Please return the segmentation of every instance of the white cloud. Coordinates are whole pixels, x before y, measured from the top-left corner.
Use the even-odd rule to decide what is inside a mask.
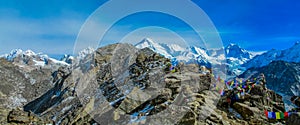
[[[1,27],[0,30],[0,54],[8,53],[13,49],[17,48],[26,49],[31,49],[38,52],[42,52],[50,54],[55,54],[72,53],[74,44],[77,34],[79,31],[81,26],[85,19],[81,18],[73,18],[72,15],[48,18],[35,19],[31,18],[26,18],[15,15],[11,15],[9,16],[4,14],[0,14],[1,19],[0,22]]]

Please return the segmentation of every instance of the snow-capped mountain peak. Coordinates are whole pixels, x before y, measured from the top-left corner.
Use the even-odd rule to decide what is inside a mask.
[[[31,50],[28,50],[24,51],[20,49],[14,49],[9,54],[5,54],[5,55],[1,57],[11,62],[13,62],[21,66],[28,65],[37,66],[54,65],[62,65],[66,66],[69,65],[69,64],[63,61],[59,61],[55,59],[51,58],[47,55],[40,53],[37,54]]]
[[[153,43],[151,44],[155,43],[151,38],[145,38],[144,37],[143,42]]]
[[[163,55],[164,56],[168,58],[172,58],[172,56],[167,50],[167,48],[163,47],[165,45],[158,43],[154,42],[153,40],[149,38],[146,38],[144,39],[140,42],[135,45],[135,47],[142,49],[143,48],[147,48],[145,47],[149,48],[154,51],[158,53]]]
[[[139,48],[144,48],[148,47],[148,48],[152,47],[156,44],[152,39],[148,38],[144,38],[141,42],[137,43],[135,46]]]
[[[29,56],[36,55],[36,53],[35,53],[31,50],[26,50],[24,53],[24,54]]]
[[[23,50],[19,49],[15,49],[13,50],[8,54],[6,54],[5,58],[9,61],[11,61],[16,57],[19,55],[23,54]]]
[[[75,58],[73,56],[65,54],[60,60],[61,61],[65,62],[69,64],[72,64]]]
[[[247,68],[256,67],[262,67],[267,65],[273,61],[277,61],[280,60],[288,62],[300,62],[300,46],[299,42],[296,42],[291,48],[283,50],[279,50],[273,49],[261,55],[259,55],[254,58],[245,64],[243,66]]]
[[[253,56],[251,53],[242,48],[238,45],[236,44],[232,44],[232,43],[228,45],[225,49],[226,57],[231,57],[241,59],[245,58],[247,59],[251,59]]]
[[[199,47],[193,46],[185,47],[185,48],[177,44],[173,44],[157,43],[153,41],[153,40],[149,38],[145,38],[140,42],[135,45],[138,48],[145,48],[147,47],[158,53],[159,53],[167,58],[174,59],[178,61],[189,63],[195,63],[209,67],[219,65],[223,65],[227,66],[229,70],[235,70],[239,72],[235,72],[238,74],[242,73],[243,71],[238,71],[240,64],[241,65],[253,58],[253,55],[249,52],[236,44],[230,44],[226,47],[214,50],[207,50]]]
[[[96,50],[91,47],[87,47],[89,48],[84,49],[78,53],[78,57],[76,58],[80,59],[84,59],[87,55],[93,54],[92,53]]]

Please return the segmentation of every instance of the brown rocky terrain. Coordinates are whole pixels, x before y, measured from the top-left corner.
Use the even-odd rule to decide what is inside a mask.
[[[92,124],[169,124],[200,125],[204,124],[213,125],[255,125],[259,124],[263,125],[268,124],[297,124],[298,117],[281,120],[270,120],[265,117],[264,110],[275,111],[284,111],[284,106],[281,96],[270,90],[264,90],[262,86],[256,86],[247,94],[242,99],[228,103],[227,98],[231,98],[231,93],[236,91],[225,89],[225,95],[221,97],[215,89],[214,84],[223,89],[223,84],[214,78],[210,70],[206,69],[195,64],[185,64],[181,63],[172,70],[170,60],[146,48],[140,50],[129,44],[113,44],[97,49],[94,53],[74,62],[72,67],[62,67],[55,69],[23,69],[3,59],[0,60],[1,77],[0,102],[0,124]],[[270,103],[267,98],[275,102],[281,103],[277,104]],[[31,81],[35,81],[33,85]]]

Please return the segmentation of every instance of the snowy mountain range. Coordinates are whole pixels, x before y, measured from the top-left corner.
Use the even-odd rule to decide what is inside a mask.
[[[226,65],[227,71],[226,75],[231,75],[233,76],[242,74],[243,72],[252,67],[256,67],[257,68],[265,66],[269,64],[273,61],[277,61],[280,60],[288,62],[300,62],[300,42],[295,43],[295,45],[288,49],[284,50],[277,50],[273,49],[269,51],[260,53],[248,51],[235,44],[230,44],[224,48],[216,49],[212,49],[208,50],[200,47],[192,46],[184,48],[179,45],[175,44],[170,44],[158,43],[149,38],[145,38],[140,42],[135,45],[138,48],[145,48],[147,47],[160,54],[166,57],[174,60],[183,62],[188,63],[197,63],[209,67],[213,66],[217,67]]]
[[[9,61],[19,65],[20,66],[50,66],[54,65],[61,66],[69,66],[73,59],[74,59],[72,56],[66,55],[61,59],[63,60],[59,60],[52,58],[45,54],[41,53],[36,53],[31,50],[28,50],[24,51],[20,49],[14,49],[16,50],[12,50],[9,54],[7,54],[0,56],[0,57],[4,58]]]
[[[297,42],[294,46],[288,49],[284,50],[277,50],[273,49],[264,53],[257,53],[248,51],[235,44],[230,44],[224,48],[216,49],[206,49],[194,46],[184,47],[177,44],[172,44],[158,43],[149,38],[145,38],[134,46],[141,49],[147,47],[156,52],[176,62],[195,63],[209,67],[223,67],[225,66],[227,70],[226,74],[232,76],[236,76],[241,74],[248,69],[252,67],[256,67],[257,68],[265,66],[274,61],[282,60],[288,62],[300,62],[300,43]],[[56,65],[61,66],[63,65],[68,66],[73,63],[77,62],[84,58],[85,56],[94,52],[94,48],[87,48],[77,54],[79,55],[75,57],[69,55],[65,55],[59,60],[50,57],[42,53],[36,53],[30,50],[22,51],[24,50],[18,49],[13,50],[8,54],[0,56],[0,57],[4,58],[9,61],[16,63],[22,66],[26,65],[37,66],[47,66]]]
[[[138,48],[145,48],[147,47],[151,49],[156,52],[161,54],[168,58],[174,59],[181,62],[189,63],[193,63],[195,62],[199,64],[204,65],[208,67],[225,65],[230,72],[233,72],[230,74],[236,75],[240,74],[244,71],[240,71],[241,69],[245,70],[245,69],[238,67],[241,65],[252,59],[255,55],[252,53],[244,49],[237,45],[233,44],[231,44],[224,48],[208,50],[203,48],[195,47],[197,46],[192,46],[185,48],[184,48],[179,45],[175,44],[171,44],[157,43],[152,40],[149,38],[145,38],[140,42],[135,45]]]
[[[244,64],[243,63],[243,67],[248,68],[246,69],[253,67],[261,67],[265,66],[269,64],[273,61],[280,61],[278,60],[289,62],[300,62],[300,43],[298,42],[296,42],[295,45],[290,48],[283,50],[277,50],[273,49],[261,55],[257,56],[248,62]]]
[[[285,98],[285,102],[291,104],[288,100],[290,96],[294,95],[299,96],[299,77],[300,49],[300,43],[298,42],[290,48],[283,50],[277,50],[273,49],[269,51],[263,53],[251,52],[244,49],[239,46],[234,44],[230,44],[224,48],[209,50],[204,49],[193,46],[193,47],[182,48],[181,46],[174,44],[166,45],[168,44],[157,43],[150,39],[148,37],[137,44],[136,45],[137,48],[143,48],[148,47],[154,51],[174,60],[180,61],[188,63],[191,62],[195,62],[201,65],[220,67],[225,66],[227,69],[226,74],[229,79],[233,77],[238,76],[244,78],[254,77],[260,73],[264,73],[266,75],[267,81],[270,81],[268,85],[269,88],[279,93]]]

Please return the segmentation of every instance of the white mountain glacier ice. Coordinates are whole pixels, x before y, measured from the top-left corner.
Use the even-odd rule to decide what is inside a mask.
[[[194,47],[186,47],[186,48],[179,46],[181,45],[173,44],[157,43],[153,41],[153,40],[149,38],[145,38],[140,42],[135,45],[138,48],[145,48],[147,47],[156,52],[166,57],[167,58],[175,58],[179,61],[181,61],[188,62],[197,60],[197,58],[200,54],[201,55],[207,58],[206,50],[200,48]]]
[[[254,55],[253,54],[238,46],[239,45],[231,44],[224,48],[207,50],[207,49],[202,48],[194,46],[192,46],[184,48],[179,45],[175,44],[171,44],[157,43],[152,40],[149,38],[145,38],[140,42],[135,45],[138,48],[145,48],[147,47],[160,54],[163,55],[168,58],[174,58],[178,61],[189,63],[196,63],[210,67],[213,65],[225,65],[230,72],[234,75],[238,75],[242,73],[245,69],[239,66],[245,63],[254,57]]]
[[[87,47],[89,48],[84,49],[78,53],[77,59],[80,59],[78,60],[83,59],[88,55],[92,54],[92,53],[96,50],[91,47]]]
[[[51,58],[47,55],[41,53],[37,53],[37,54],[31,50],[28,50],[24,51],[20,49],[14,49],[8,54],[6,54],[0,57],[4,58],[9,61],[13,62],[22,66],[23,65],[41,66],[50,65],[54,64],[57,65],[64,65],[68,66],[69,64],[63,61],[60,61],[53,58]]]
[[[140,42],[135,45],[135,47],[140,48],[145,48],[147,47],[156,52],[170,59],[174,62],[197,63],[209,67],[213,66],[217,67],[224,66],[228,69],[227,74],[232,75],[238,75],[242,73],[247,69],[251,67],[258,66],[263,66],[269,64],[273,60],[279,60],[277,59],[300,61],[300,57],[296,54],[300,49],[300,45],[298,44],[291,48],[283,51],[272,50],[266,53],[259,55],[260,53],[250,52],[246,50],[235,44],[230,44],[224,48],[216,49],[206,49],[195,46],[189,46],[185,47],[177,44],[172,44],[158,43],[149,38],[145,38]],[[0,56],[5,58],[9,61],[16,61],[22,64],[28,64],[40,66],[44,66],[52,63],[62,65],[68,65],[74,63],[83,59],[88,55],[92,54],[95,50],[90,47],[79,52],[77,56],[75,57],[69,55],[65,55],[59,60],[51,58],[46,55],[41,53],[37,53],[37,54],[30,50],[24,51],[20,49],[16,49],[7,54]],[[285,56],[281,55],[282,53],[290,56]],[[259,56],[254,57],[258,54]]]
[[[253,55],[249,52],[239,46],[235,44],[229,44],[225,49],[226,58],[227,57],[231,57],[241,59],[249,59],[253,58]]]
[[[282,50],[277,50],[273,49],[267,52],[257,56],[248,62],[244,64],[243,63],[243,67],[247,68],[256,67],[262,67],[267,65],[273,61],[277,61],[280,60],[288,62],[300,62],[300,44],[298,41],[295,45],[288,49]]]
[[[170,53],[168,53],[174,51],[178,51],[177,50],[173,50],[169,48],[171,47],[166,48],[164,47],[160,44],[155,42],[151,39],[150,38],[147,38],[143,39],[139,44],[138,42],[135,46],[138,48],[145,48],[147,47],[158,53],[159,53],[168,58],[172,58],[173,57]],[[167,50],[168,48],[169,50],[169,52]]]

